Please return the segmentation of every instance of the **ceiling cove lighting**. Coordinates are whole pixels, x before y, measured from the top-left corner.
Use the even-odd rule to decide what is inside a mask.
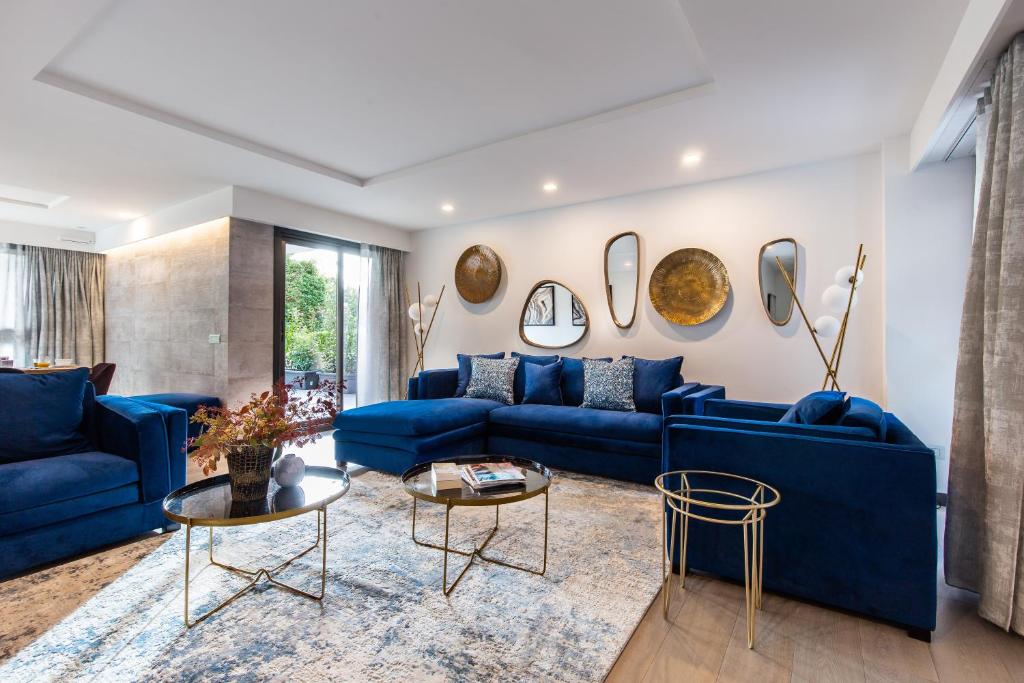
[[[115,214],[117,218],[123,221],[135,220],[143,215],[137,212],[127,211],[119,211]]]
[[[443,203],[440,208],[443,212],[447,213],[451,213],[456,209],[452,203]]]
[[[691,151],[684,153],[681,159],[681,165],[686,168],[690,168],[695,167],[701,163],[703,156],[701,152],[697,151]]]
[[[543,183],[542,187],[543,191],[550,194],[556,192],[558,189],[558,183],[551,181]]]

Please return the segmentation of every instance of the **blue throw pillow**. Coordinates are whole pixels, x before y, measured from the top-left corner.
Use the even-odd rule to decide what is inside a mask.
[[[548,364],[526,363],[520,365],[520,369],[524,370],[525,380],[525,388],[522,403],[529,404],[562,405],[561,386],[561,378],[563,366],[562,361]]]
[[[580,406],[584,398],[584,380],[583,359],[569,358],[563,358],[562,380],[562,400],[564,405],[573,406]],[[613,361],[610,357],[591,359],[607,362]]]
[[[0,373],[0,393],[9,407],[0,420],[0,462],[13,462],[87,451],[92,448],[81,430],[89,369],[80,369],[39,374]]]
[[[471,377],[471,359],[474,357],[479,357],[491,359],[502,359],[506,356],[504,352],[499,352],[490,354],[457,354],[458,370],[458,376],[455,397],[460,397],[464,396]]]
[[[778,422],[783,423],[789,423],[813,425],[818,424],[836,424],[842,416],[846,397],[845,392],[829,391],[818,391],[807,395],[792,406]]]
[[[887,426],[885,414],[879,405],[866,399],[855,397],[851,397],[846,403],[845,409],[838,425],[853,427],[865,427],[870,429],[875,433],[877,440],[885,442],[887,434]]]
[[[533,364],[545,366],[559,361],[559,355],[527,355],[512,351],[511,356],[520,359],[514,382],[514,399],[517,404],[523,402],[524,398],[526,383],[526,367]]]
[[[638,358],[634,358],[634,400],[637,411],[657,414],[661,414],[661,398],[664,393],[680,386],[683,380],[680,375],[683,356],[679,356],[662,360],[650,360]]]

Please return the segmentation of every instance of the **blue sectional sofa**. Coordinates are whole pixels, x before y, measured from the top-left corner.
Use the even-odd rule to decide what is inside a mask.
[[[85,369],[41,375],[0,374],[0,396],[4,406],[0,429],[0,578],[8,577],[47,563],[136,536],[155,528],[177,528],[162,515],[162,498],[185,482],[186,411],[118,396],[96,396]]]
[[[752,477],[776,487],[781,493],[781,503],[768,511],[765,527],[764,588],[897,623],[923,639],[935,628],[937,559],[935,455],[899,419],[868,402],[853,398],[840,425],[778,424],[790,405],[725,400],[722,387],[707,387],[685,398],[687,415],[671,416],[665,423],[662,470],[688,469],[722,471]],[[688,568],[742,581],[742,547],[739,534],[732,528],[693,522],[689,527]]]
[[[455,397],[459,378],[458,369],[427,370],[409,381],[409,400],[370,405],[339,413],[335,421],[336,460],[340,463],[353,462],[398,475],[416,463],[463,454],[497,454],[530,458],[548,466],[648,484],[660,473],[663,417],[684,411],[682,397],[701,388],[697,383],[684,383],[680,375],[675,387],[661,396],[660,406],[646,406],[657,411],[618,412],[579,407],[582,384],[582,365],[563,373],[563,393],[566,405],[506,404],[488,400]]]

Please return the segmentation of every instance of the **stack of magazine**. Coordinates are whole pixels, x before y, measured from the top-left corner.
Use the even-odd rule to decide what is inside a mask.
[[[475,490],[480,491],[489,490],[497,488],[512,487],[525,485],[526,478],[521,469],[508,462],[488,462],[463,465],[461,469],[462,480]]]

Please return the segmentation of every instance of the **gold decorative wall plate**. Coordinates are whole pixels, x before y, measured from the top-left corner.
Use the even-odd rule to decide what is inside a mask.
[[[455,269],[455,282],[458,293],[462,298],[471,303],[483,303],[489,300],[497,290],[501,280],[502,268],[500,260],[495,252],[489,247],[485,245],[474,245],[464,251],[458,260]]]
[[[700,248],[685,248],[671,253],[662,259],[655,268],[649,281],[649,296],[656,311],[669,322],[681,325],[697,325],[714,317],[723,307],[727,299],[730,287],[728,273],[723,263],[713,254]]]

